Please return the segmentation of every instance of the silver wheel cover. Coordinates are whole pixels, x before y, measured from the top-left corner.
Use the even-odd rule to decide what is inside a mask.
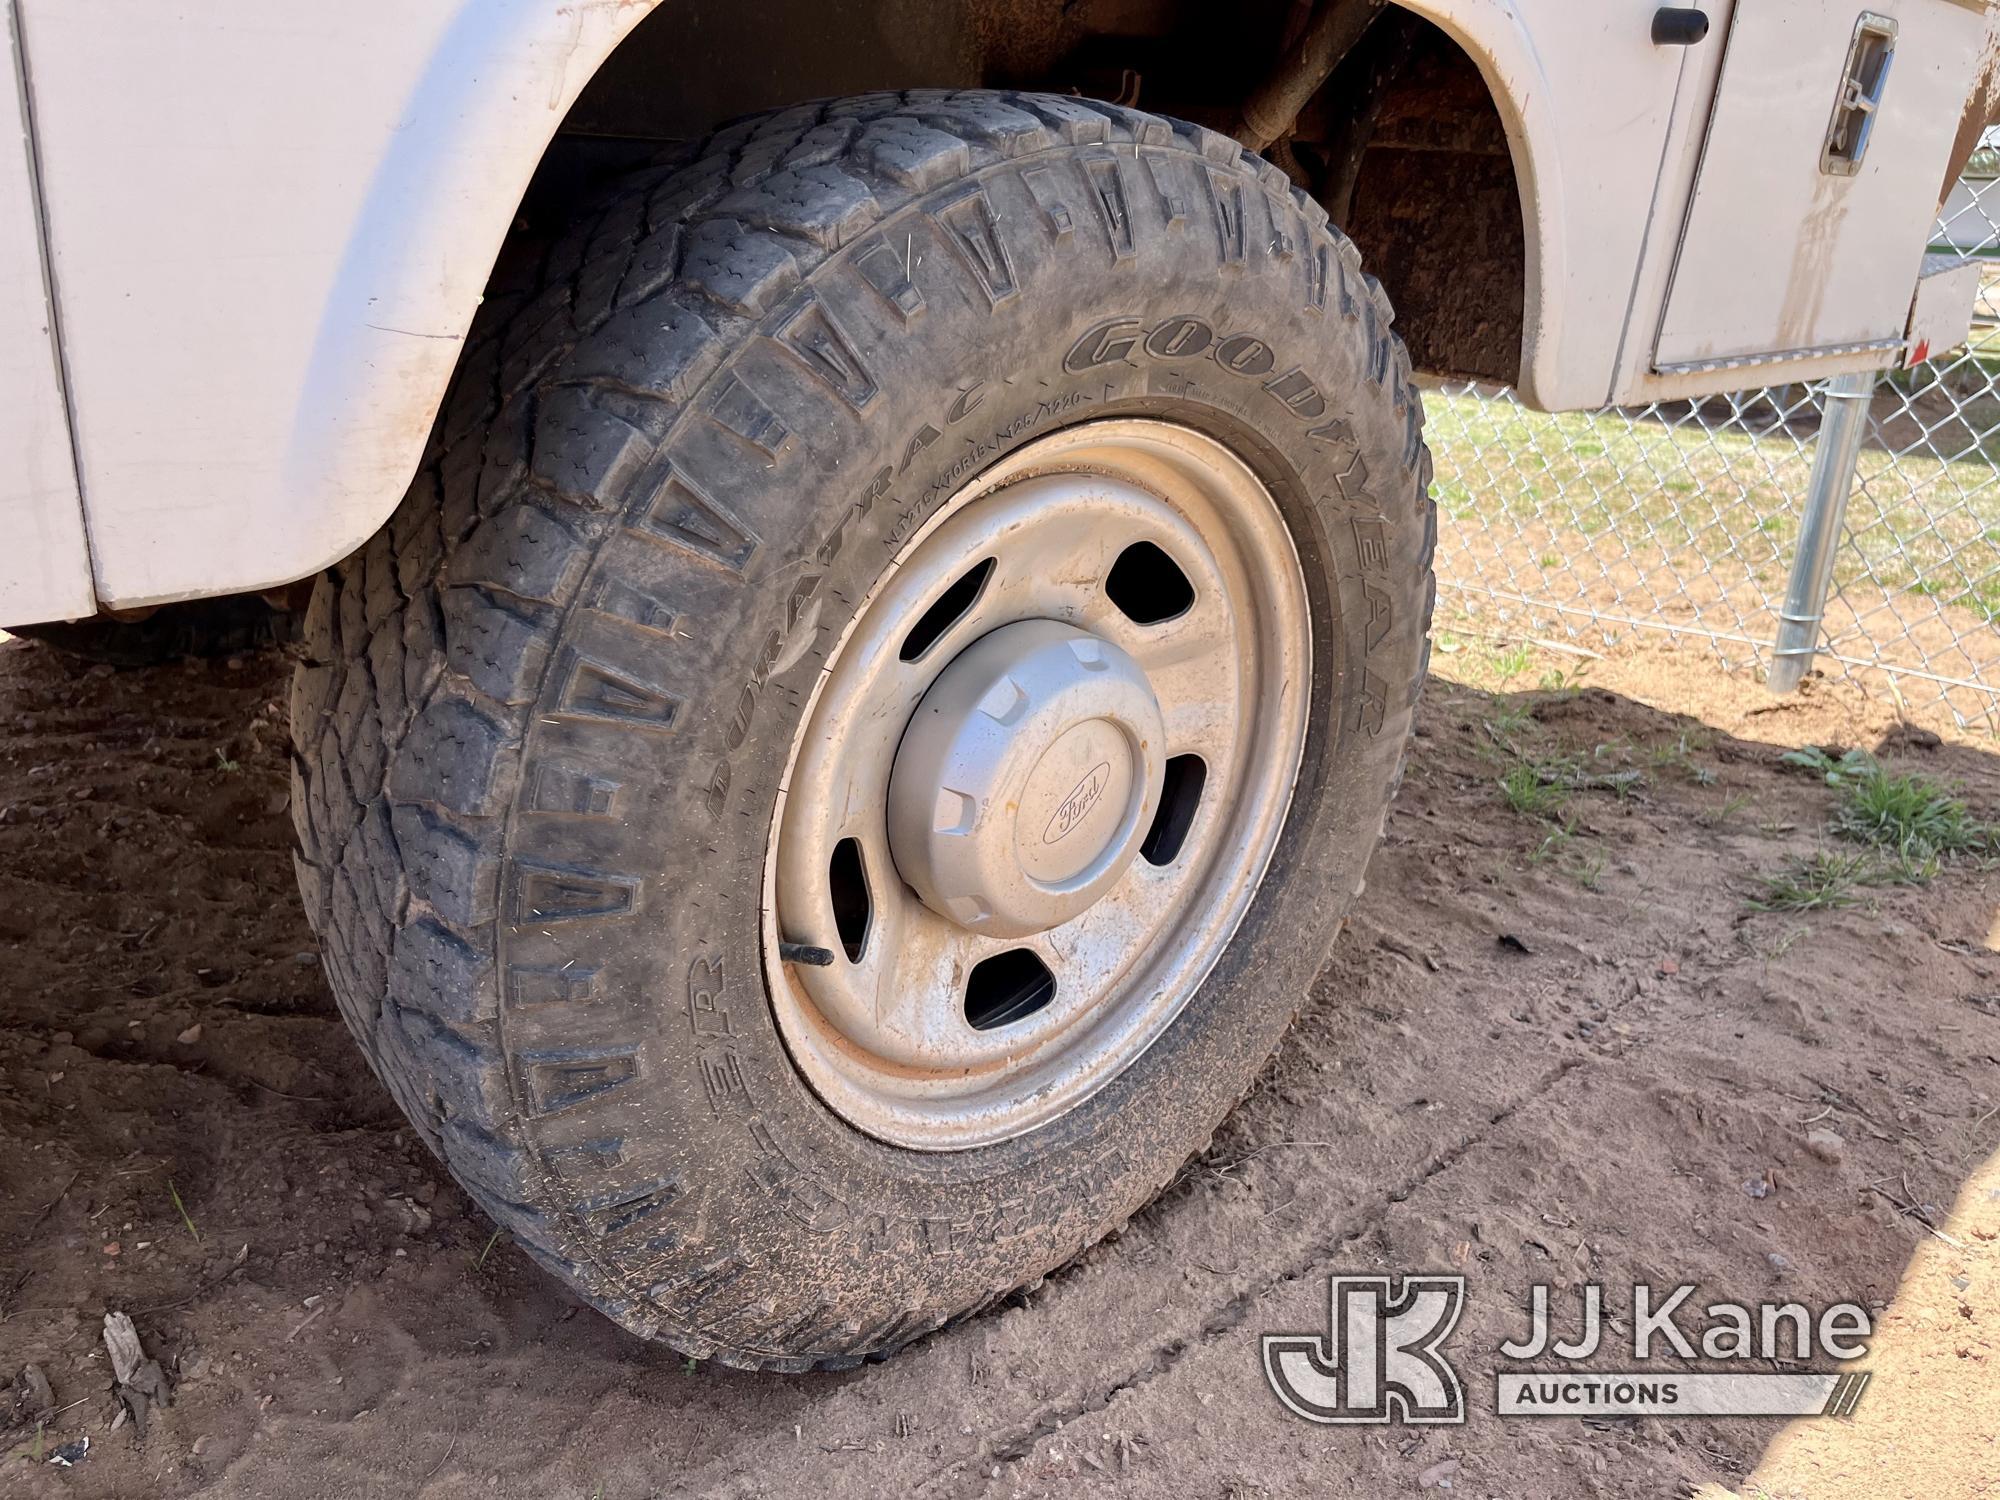
[[[1312,671],[1304,575],[1278,506],[1250,469],[1213,438],[1165,421],[1113,420],[1072,427],[1027,445],[961,489],[902,547],[827,657],[781,783],[765,874],[764,961],[777,1023],[795,1065],[826,1104],[861,1132],[916,1150],[962,1150],[1024,1134],[1072,1109],[1144,1053],[1190,1001],[1242,920],[1282,830],[1303,747]],[[1193,591],[1180,613],[1141,624],[1105,588],[1120,555],[1139,542],[1159,547]],[[1037,1008],[982,1028],[968,1019],[967,994],[992,991],[981,975],[1032,973],[1038,963],[1054,983]],[[832,862],[846,840],[867,887],[865,931],[836,913]],[[1193,810],[1170,860],[1154,863],[1156,820]],[[1200,759],[1199,797],[1189,802],[1187,777],[1185,756]]]

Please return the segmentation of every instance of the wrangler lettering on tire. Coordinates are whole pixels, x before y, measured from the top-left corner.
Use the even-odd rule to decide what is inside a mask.
[[[1434,530],[1418,400],[1381,291],[1316,205],[1224,136],[1103,103],[1028,94],[905,92],[807,105],[729,125],[679,165],[634,176],[544,256],[528,285],[488,299],[409,495],[387,528],[318,585],[292,695],[299,877],[342,1011],[401,1107],[474,1198],[539,1261],[623,1326],[700,1358],[788,1371],[882,1355],[1039,1277],[1130,1217],[1206,1140],[1279,1040],[1347,909],[1391,798],[1426,653]]]

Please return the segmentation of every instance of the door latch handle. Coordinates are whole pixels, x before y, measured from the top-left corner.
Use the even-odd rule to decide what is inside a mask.
[[[1864,11],[1857,20],[1822,150],[1821,171],[1829,175],[1852,175],[1859,171],[1870,140],[1895,54],[1898,24],[1893,17]]]
[[[1689,46],[1701,42],[1709,32],[1709,19],[1703,11],[1692,7],[1664,7],[1656,10],[1651,22],[1651,41],[1658,46]]]

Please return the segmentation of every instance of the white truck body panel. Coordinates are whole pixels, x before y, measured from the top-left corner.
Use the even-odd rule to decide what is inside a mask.
[[[26,95],[11,0],[6,6],[13,82],[0,106],[0,416],[0,532],[7,540],[0,552],[0,613],[18,623],[92,613],[96,606],[60,377],[59,355],[43,261],[33,153],[24,106]]]
[[[1894,30],[1894,55],[1865,153],[1851,176],[1822,170],[1822,151],[1859,10],[1853,0],[1758,0],[1741,5],[1730,29],[1720,82],[1656,348],[1655,366],[1663,370],[1723,362],[1758,361],[1808,350],[1874,345],[1887,365],[1899,356],[1915,275],[1924,255],[1958,115],[1938,102],[1964,100],[1985,28],[1984,16],[1950,0],[1871,1],[1867,12]]]
[[[53,271],[97,603],[114,608],[266,587],[309,574],[359,546],[389,516],[414,471],[496,252],[547,142],[584,83],[658,0],[359,0],[309,7],[229,0],[173,9],[132,0],[12,0],[22,7]],[[1713,391],[1747,380],[1656,368],[1656,351],[1774,343],[1789,295],[1771,282],[1788,260],[1814,193],[1823,194],[1818,289],[1802,285],[1788,305],[1814,305],[1813,329],[1850,319],[1903,326],[1944,161],[1988,21],[1976,0],[1870,0],[1901,23],[1913,76],[1894,76],[1863,174],[1817,188],[1818,153],[1858,0],[1742,0],[1743,45],[1732,39],[1732,0],[1704,0],[1712,35],[1696,47],[1653,46],[1648,31],[1657,0],[1408,0],[1473,56],[1499,104],[1522,194],[1527,266],[1521,389],[1530,402],[1555,409]],[[0,623],[87,613],[80,531],[50,530],[18,581],[0,572]],[[1736,183],[1718,145],[1702,153],[1727,42],[1731,61],[1717,127],[1754,136],[1762,119],[1785,131],[1763,147],[1784,191]],[[60,396],[53,371],[0,367],[0,410]],[[1880,352],[1785,362],[1788,381],[1898,361]],[[1761,249],[1755,290],[1734,291],[1743,258],[1725,253],[1730,233]],[[1767,13],[1788,16],[1810,47],[1771,39]],[[33,238],[0,189],[4,233]],[[1702,207],[1741,193],[1738,225]],[[36,517],[53,529],[62,507],[37,500]],[[1695,253],[1675,265],[1687,221]]]
[[[1966,309],[1977,304],[1983,273],[1989,262],[1943,254],[1926,255],[1909,311],[1905,337],[1905,366],[1913,366],[1955,346],[1966,337]]]
[[[498,248],[546,142],[591,72],[649,7],[522,0],[352,0],[312,6],[223,0],[176,8],[129,0],[23,0],[52,249],[99,599],[113,607],[280,584],[336,561],[382,524],[408,484]],[[0,619],[21,623],[39,615],[0,594]]]
[[[1556,409],[1600,404],[1609,388],[1618,335],[1627,318],[1633,271],[1644,248],[1654,173],[1673,114],[1677,86],[1691,49],[1653,46],[1648,38],[1652,0],[1415,0],[1408,6],[1446,31],[1479,63],[1501,112],[1520,185],[1526,242],[1527,291],[1520,389],[1530,403]]]

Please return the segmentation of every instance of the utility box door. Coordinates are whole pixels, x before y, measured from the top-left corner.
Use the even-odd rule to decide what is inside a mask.
[[[1986,30],[1985,5],[1968,0],[1736,0],[1710,124],[1656,345],[1654,366],[1664,371],[1779,362],[1788,356],[1899,344],[1939,198],[1951,144]]]

